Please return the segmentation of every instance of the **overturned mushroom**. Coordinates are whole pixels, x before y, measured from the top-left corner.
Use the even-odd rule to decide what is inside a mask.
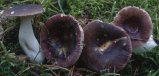
[[[25,53],[29,59],[33,62],[40,63],[42,63],[44,58],[42,53],[38,42],[33,32],[32,23],[31,24],[32,16],[43,12],[43,10],[42,6],[34,4],[22,4],[20,5],[16,5],[12,7],[11,7],[8,9],[3,11],[2,15],[5,16],[9,16],[9,17],[13,16],[16,17],[20,17],[21,22],[20,20],[19,38],[19,41],[20,45],[25,52]]]
[[[81,54],[83,47],[83,43],[84,37],[83,30],[76,20],[75,19],[75,18],[69,15],[59,14],[57,14],[48,19],[45,24],[42,28],[40,32],[40,40],[43,51],[46,58],[46,59],[54,65],[60,66],[63,67],[69,67],[73,65],[78,59]]]
[[[153,28],[151,19],[148,13],[144,10],[140,8],[133,6],[129,6],[127,7],[126,7],[120,10],[116,16],[115,17],[113,23],[118,26],[122,27],[129,35],[130,36],[133,48],[133,49],[144,48],[142,49],[146,48],[149,49],[149,50],[153,48],[157,45],[154,41],[152,36],[150,38],[150,35],[152,35],[152,31]],[[149,47],[144,47],[146,46],[151,46]]]
[[[96,20],[89,23],[84,27],[84,36],[85,34],[84,41],[85,45],[83,51],[81,55],[80,62],[82,66],[83,64],[83,67],[86,67],[94,71],[99,72],[109,72],[118,71],[125,67],[130,57],[131,57],[132,49],[129,37],[128,36],[124,30],[116,26],[114,26],[110,24],[105,23]]]

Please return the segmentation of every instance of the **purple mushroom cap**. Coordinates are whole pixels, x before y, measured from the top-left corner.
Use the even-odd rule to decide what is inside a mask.
[[[153,26],[152,25],[152,21],[148,13],[144,10],[140,8],[133,6],[127,6],[129,7],[125,7],[119,11],[117,15],[115,16],[114,21],[113,20],[114,25],[121,27],[128,33],[131,39],[132,44],[133,48],[136,48],[141,46],[147,42],[149,38],[152,33]]]
[[[45,25],[41,28],[40,35],[40,43],[43,50],[45,56],[47,60],[51,62],[52,64],[63,67],[69,67],[71,66],[77,61],[81,54],[83,48],[83,44],[84,36],[83,30],[79,24],[78,23],[76,19],[75,21],[75,18],[69,15],[59,14],[58,14],[51,17],[46,21]]]
[[[128,62],[130,58],[132,53],[132,49],[131,42],[129,37],[123,29],[117,26],[112,25],[110,24],[104,23],[100,21],[95,20],[87,24],[84,28],[84,36],[85,34],[84,41],[85,45],[83,51],[81,55],[80,62],[83,67],[85,67],[97,72],[109,72],[118,71],[125,67],[125,66]]]
[[[12,7],[11,7],[8,9],[4,10],[2,15],[5,16],[29,16],[38,14],[43,12],[44,11],[41,5],[33,4],[19,4],[21,5],[16,5]]]

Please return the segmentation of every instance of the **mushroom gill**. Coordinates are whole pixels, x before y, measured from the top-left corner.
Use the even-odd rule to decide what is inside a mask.
[[[148,13],[144,10],[140,8],[133,6],[127,6],[129,7],[124,7],[124,8],[120,10],[114,18],[113,24],[117,26],[119,26],[123,28],[129,35],[130,36],[133,48],[137,48],[141,46],[146,43],[149,39],[151,34],[152,34],[152,28],[153,28],[151,19]]]
[[[124,68],[128,61],[131,56],[132,50],[130,39],[126,33],[123,29],[117,26],[112,26],[114,25],[109,24],[99,21],[95,20],[87,24],[84,28],[84,35],[85,33],[84,41],[85,45],[83,51],[81,55],[80,61],[81,67],[85,67],[94,71],[99,72],[113,72],[114,70],[117,71],[122,70],[120,69]]]
[[[83,44],[84,36],[83,31],[81,27],[75,19],[75,18],[69,15],[59,14],[58,14],[51,17],[47,20],[45,24],[42,28],[40,32],[40,40],[41,46],[44,51],[43,51],[46,58],[49,61],[53,64],[59,66],[64,67],[68,67],[73,65],[78,59],[81,54],[83,46]]]

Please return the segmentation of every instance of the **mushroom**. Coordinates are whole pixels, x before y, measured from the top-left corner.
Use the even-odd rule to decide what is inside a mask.
[[[19,42],[21,47],[24,51],[27,56],[32,62],[37,63],[42,63],[44,59],[43,55],[40,48],[38,41],[34,35],[34,34],[31,21],[32,20],[32,16],[34,16],[35,15],[43,12],[43,9],[41,5],[31,4],[19,4],[21,5],[16,5],[6,10],[4,10],[2,15],[4,16],[15,17],[20,17],[21,22],[20,20],[19,38]]]
[[[143,52],[141,51],[146,51],[145,48],[150,50],[156,46],[158,45],[154,42],[152,34],[152,30],[153,28],[151,19],[148,13],[143,9],[133,6],[128,6],[126,7],[125,7],[119,11],[117,15],[115,17],[113,23],[115,25],[123,28],[129,35],[131,39],[133,49],[136,50],[134,49],[138,49],[138,51]],[[141,50],[142,47],[143,50]],[[140,51],[139,49],[140,48]]]
[[[109,72],[118,71],[125,67],[125,66],[129,60],[131,56],[132,52],[132,48],[131,44],[130,39],[126,33],[123,29],[117,26],[111,25],[113,24],[108,24],[98,20],[96,20],[87,24],[84,28],[84,35],[85,35],[84,39],[84,43],[85,45],[83,51],[81,55],[80,61],[80,65],[84,65],[79,67],[85,67],[94,71],[99,72]]]
[[[45,56],[48,62],[46,63],[51,63],[51,64],[63,67],[69,67],[73,65],[78,59],[80,57],[83,47],[83,45],[84,35],[82,27],[78,24],[77,20],[75,20],[75,18],[70,15],[60,14],[58,14],[51,17],[46,21],[44,26],[41,28],[40,35],[40,45],[41,45]]]

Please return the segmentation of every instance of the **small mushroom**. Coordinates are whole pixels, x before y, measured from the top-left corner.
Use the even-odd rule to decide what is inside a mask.
[[[87,24],[84,28],[84,36],[85,34],[84,41],[85,45],[83,51],[81,55],[80,62],[82,64],[79,64],[84,66],[82,67],[85,67],[97,72],[109,72],[118,71],[125,67],[125,66],[129,60],[131,56],[132,51],[132,47],[131,44],[130,39],[126,33],[123,29],[117,26],[113,26],[112,24],[108,24],[100,21],[98,19]]]
[[[128,33],[131,39],[133,49],[144,48],[146,48],[150,50],[151,49],[155,47],[156,45],[156,44],[153,39],[154,38],[150,37],[152,34],[152,30],[153,28],[151,19],[148,13],[143,9],[133,6],[127,6],[129,7],[125,7],[119,11],[117,15],[115,16],[114,21],[113,20],[114,25],[121,27]],[[144,47],[147,46],[149,47]]]
[[[77,20],[75,20],[75,18],[69,15],[62,14],[58,14],[51,17],[46,21],[44,26],[41,28],[40,35],[40,43],[41,45],[45,56],[48,61],[47,63],[51,63],[51,64],[63,67],[69,67],[73,65],[78,59],[81,54],[83,47],[84,34],[83,31],[82,27],[78,24]]]
[[[33,30],[31,21],[33,16],[35,15],[43,12],[43,9],[41,5],[31,4],[19,4],[21,5],[16,5],[6,10],[4,10],[2,15],[4,16],[15,17],[20,17],[21,22],[20,20],[19,38],[19,41],[20,45],[29,59],[33,62],[38,63],[42,63],[44,59],[43,55],[40,48],[38,41],[35,36]]]

